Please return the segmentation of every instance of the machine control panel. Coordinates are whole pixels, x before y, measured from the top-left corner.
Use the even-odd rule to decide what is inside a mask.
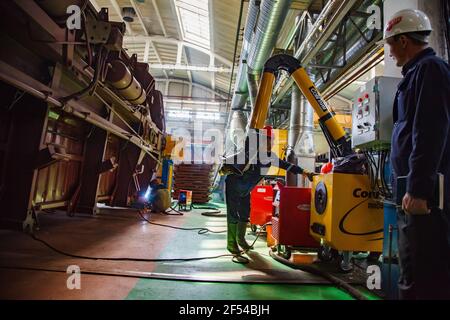
[[[370,80],[363,86],[354,99],[352,114],[352,148],[384,148],[389,146],[390,142],[393,124],[392,121],[392,111],[395,94],[400,79],[392,77],[383,77],[379,76]]]

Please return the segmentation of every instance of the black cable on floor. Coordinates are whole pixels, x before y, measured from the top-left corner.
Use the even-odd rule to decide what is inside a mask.
[[[204,260],[211,259],[215,259],[223,257],[232,257],[232,261],[236,263],[245,264],[249,263],[250,261],[248,258],[243,256],[242,253],[246,253],[246,251],[243,251],[239,254],[226,254],[215,256],[206,257],[190,258],[153,259],[135,258],[122,258],[100,257],[93,257],[70,254],[56,248],[51,245],[47,242],[43,240],[38,238],[32,233],[31,236],[33,239],[43,244],[52,250],[58,253],[69,257],[82,259],[95,260],[122,261],[154,262],[159,262],[178,261],[182,262]],[[218,231],[214,231],[207,228],[202,227],[192,228],[186,228],[152,222],[143,216],[141,209],[137,212],[141,218],[148,223],[154,225],[180,230],[186,230],[190,231],[197,230],[198,234],[215,233],[224,233],[228,230]],[[267,223],[261,227],[253,242],[250,246],[253,247],[260,236],[264,226],[265,226],[271,223]]]
[[[194,261],[215,259],[223,257],[232,257],[232,261],[236,263],[245,264],[249,263],[250,260],[246,257],[242,256],[242,253],[246,253],[246,251],[241,252],[241,254],[225,254],[221,255],[204,257],[186,258],[166,258],[152,259],[138,258],[102,257],[93,257],[77,255],[65,252],[56,248],[44,240],[37,237],[33,234],[30,235],[34,240],[39,242],[45,245],[45,246],[58,253],[66,256],[79,259],[94,260],[119,261],[125,261],[148,262],[167,262],[174,261],[185,262]],[[207,229],[209,233],[210,232],[215,232],[205,228],[183,228],[159,224],[154,223],[149,221],[139,212],[140,217],[145,220],[149,223],[169,227],[176,229],[187,230]],[[251,245],[252,248],[258,239],[261,233],[262,227]]]
[[[245,264],[249,263],[250,260],[248,258],[241,255],[235,255],[237,256],[233,257],[232,261],[236,263]],[[253,242],[253,243],[249,246],[253,248],[261,234],[263,229],[266,225],[270,224],[272,223],[267,223],[262,226],[261,226],[259,231],[256,236],[256,237]],[[245,251],[245,250],[241,253],[245,253],[249,250]]]
[[[159,280],[172,281],[200,282],[209,283],[224,283],[247,284],[263,284],[272,283],[276,284],[303,285],[303,283],[297,283],[289,281],[273,281],[255,280],[251,281],[241,280],[231,280],[209,279],[201,279],[189,277],[184,277],[178,274],[177,275],[173,275],[165,273],[147,272],[144,274],[133,274],[123,273],[117,272],[113,273],[106,271],[92,271],[80,270],[80,273],[84,275],[97,275],[113,277],[122,277],[142,279],[142,278]],[[64,269],[57,269],[37,267],[33,267],[10,265],[0,265],[0,269],[17,270],[37,271],[46,272],[62,273],[67,274],[67,271]]]
[[[251,245],[252,248],[256,243],[256,242],[260,236],[263,232],[264,227],[266,227],[268,225],[272,225],[271,221],[264,224],[265,225],[260,226],[258,233],[257,232],[256,237],[255,239]]]
[[[226,213],[221,213],[221,211],[218,207],[210,206],[202,206],[198,207],[193,204],[192,207],[194,209],[201,209],[210,210],[212,211],[207,211],[201,212],[201,215],[211,217],[226,217]],[[175,208],[178,206],[178,202],[173,202],[170,207],[166,211],[162,212],[162,214],[166,215],[181,216],[185,214]],[[169,213],[173,211],[177,213]]]
[[[138,215],[140,216],[141,220],[143,220],[150,224],[159,226],[164,227],[181,230],[190,231],[198,231],[198,234],[203,235],[203,234],[212,233],[225,233],[226,231],[227,230],[215,231],[214,231],[208,228],[202,227],[194,227],[190,228],[176,227],[176,226],[152,222],[145,218],[142,214],[142,210],[137,210]],[[115,215],[111,218],[116,218],[129,219],[128,215],[127,217],[123,216]],[[181,216],[178,214],[169,214],[161,212],[160,214],[174,216]],[[106,216],[98,213],[97,217],[101,216],[103,218],[108,216]],[[91,216],[85,216],[87,217],[82,217],[85,218],[95,218]]]
[[[199,209],[214,210],[219,210],[219,208],[214,206],[197,206],[193,204],[192,207],[194,209]]]
[[[170,208],[163,212],[161,212],[165,215],[169,215],[182,216],[185,214],[175,209],[175,207],[170,207]],[[170,213],[170,211],[173,211],[177,213],[174,214]]]
[[[56,248],[44,240],[37,237],[33,234],[30,236],[36,241],[41,243],[53,251],[59,254],[73,258],[88,260],[94,260],[117,261],[124,261],[147,262],[171,262],[175,261],[184,262],[194,261],[215,259],[223,257],[231,257],[235,258],[237,255],[230,254],[226,254],[214,256],[201,257],[187,258],[168,258],[148,259],[144,258],[112,257],[94,257],[78,255],[73,254],[65,252]]]
[[[270,251],[270,256],[279,262],[295,269],[297,269],[313,274],[317,275],[324,278],[329,281],[338,288],[342,289],[348,293],[353,297],[358,300],[368,300],[360,291],[355,288],[344,281],[314,266],[306,265],[298,265],[293,263],[288,260],[281,257],[274,253],[275,252]]]
[[[220,209],[218,207],[212,206],[197,206],[193,204],[192,207],[194,209],[210,210],[211,211],[207,211],[201,212],[201,215],[209,217],[226,217],[226,213],[222,213]]]
[[[165,227],[179,230],[192,231],[198,231],[198,234],[215,233],[223,233],[227,232],[226,230],[216,231],[203,227],[196,227],[190,228],[178,227],[170,225],[153,222],[149,221],[148,219],[143,216],[141,211],[138,211],[139,216],[145,221],[150,224]]]
[[[352,264],[358,268],[364,271],[365,273],[366,269],[367,268],[365,268],[359,264],[355,262],[355,259],[352,259]]]
[[[225,217],[228,215],[225,213],[221,213],[221,211],[219,210],[215,211],[206,211],[201,213],[201,215],[209,217]]]

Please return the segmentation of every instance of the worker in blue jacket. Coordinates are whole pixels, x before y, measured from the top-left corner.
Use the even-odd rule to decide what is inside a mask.
[[[403,78],[398,87],[395,100],[393,113],[394,125],[392,139],[391,161],[393,169],[393,183],[395,193],[397,177],[406,176],[406,193],[402,199],[402,210],[398,210],[398,244],[400,268],[399,295],[401,299],[450,299],[450,234],[449,230],[450,206],[450,72],[449,65],[435,54],[434,50],[428,46],[428,39],[432,29],[429,18],[419,10],[408,9],[397,12],[388,22],[385,31],[384,38],[390,49],[390,54],[396,61],[398,67],[402,67]],[[444,184],[445,198],[443,211],[431,204],[436,192],[436,182],[438,173],[444,175]]]
[[[251,129],[247,138],[244,149],[237,154],[227,158],[221,169],[221,174],[226,175],[225,186],[225,192],[227,211],[227,250],[233,254],[240,254],[239,246],[244,252],[254,248],[246,242],[245,238],[246,230],[250,215],[250,194],[253,189],[262,179],[272,165],[296,174],[301,174],[305,176],[311,181],[314,174],[296,165],[280,159],[271,151],[273,144],[273,130],[271,126],[266,126],[261,130]],[[255,139],[249,138],[256,132]]]

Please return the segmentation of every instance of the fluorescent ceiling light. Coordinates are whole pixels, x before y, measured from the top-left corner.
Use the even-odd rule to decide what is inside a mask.
[[[179,111],[174,111],[170,110],[172,111],[168,111],[167,116],[170,118],[181,118],[190,119],[195,117],[196,119],[207,120],[218,120],[221,118],[221,114],[219,113],[205,112],[199,112]]]
[[[196,113],[196,119],[213,120],[219,120],[220,118],[220,114],[216,113],[209,113],[203,112],[200,112]]]
[[[176,112],[177,111],[172,111],[168,113],[168,117],[177,118],[191,118],[191,116],[189,112],[180,111]]]
[[[177,103],[194,105],[203,106],[219,106],[222,104],[221,102],[213,101],[192,100],[184,99],[183,99],[165,98],[164,101],[166,103]]]

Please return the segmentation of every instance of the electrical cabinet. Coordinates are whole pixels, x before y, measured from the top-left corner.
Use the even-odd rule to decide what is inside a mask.
[[[352,114],[352,148],[375,149],[381,149],[388,148],[390,144],[393,125],[392,116],[393,106],[395,95],[400,78],[378,76],[367,82],[366,84],[354,99]]]

